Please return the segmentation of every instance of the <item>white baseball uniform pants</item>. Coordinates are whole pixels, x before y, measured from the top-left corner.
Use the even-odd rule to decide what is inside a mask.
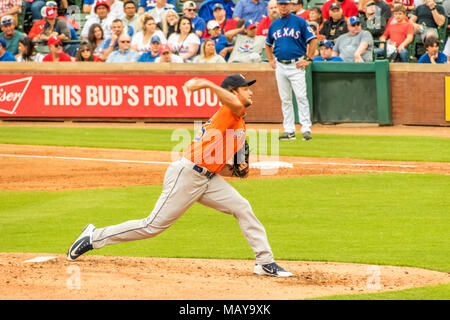
[[[244,198],[229,184],[220,176],[216,174],[213,178],[209,179],[205,176],[193,170],[194,163],[183,158],[172,163],[167,170],[165,175],[162,192],[151,214],[146,218],[139,220],[132,220],[116,225],[100,228],[95,230],[92,237],[94,250],[104,246],[123,242],[144,239],[156,236],[168,228],[179,218],[196,202],[228,214],[232,214],[238,221],[241,230],[254,252],[257,264],[266,264],[274,262],[273,255],[263,226],[254,214],[248,201]]]
[[[311,132],[311,124],[309,104],[307,97],[305,70],[297,68],[295,63],[287,64],[283,64],[277,61],[275,72],[279,94],[282,102],[283,124],[284,132],[292,133],[295,132],[295,117],[292,96],[292,91],[294,91],[297,103],[299,121],[301,125],[301,132],[303,133],[308,131]]]

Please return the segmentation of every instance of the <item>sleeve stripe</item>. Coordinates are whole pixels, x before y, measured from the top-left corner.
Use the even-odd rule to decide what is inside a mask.
[[[305,41],[307,42],[307,43],[313,39],[314,39],[318,38],[314,35],[313,35]]]

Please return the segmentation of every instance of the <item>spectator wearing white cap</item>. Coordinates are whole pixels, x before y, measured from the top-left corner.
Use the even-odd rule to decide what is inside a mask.
[[[1,29],[0,38],[4,38],[6,43],[6,49],[15,56],[19,52],[18,48],[19,44],[19,41],[27,36],[25,34],[15,29],[13,18],[10,16],[3,16],[1,19]]]
[[[55,7],[46,7],[45,12],[45,19],[46,21],[44,25],[41,34],[37,38],[38,40],[43,41],[48,41],[52,37],[58,37],[62,41],[71,40],[71,33],[68,24],[65,20],[58,17],[57,8]]]
[[[0,19],[5,16],[11,16],[13,19],[15,27],[16,26],[17,26],[18,19],[18,15],[21,11],[22,3],[23,0],[1,0],[0,3]]]
[[[220,34],[225,35],[225,33],[234,29],[236,29],[237,25],[237,21],[234,19],[228,19],[226,15],[226,11],[224,7],[221,3],[216,3],[213,7],[213,13],[214,19],[219,25],[220,30]],[[204,37],[209,37],[209,35],[204,35]]]
[[[202,38],[204,32],[206,27],[206,23],[202,18],[198,16],[196,11],[197,7],[196,3],[193,1],[188,1],[184,2],[183,7],[183,14],[190,19],[191,19],[191,22],[196,34],[201,38]]]
[[[16,60],[13,54],[6,50],[6,42],[4,38],[0,38],[0,62],[9,62],[7,61],[15,62]]]
[[[216,53],[223,57],[226,61],[228,59],[230,54],[233,49],[233,44],[228,42],[228,41],[225,35],[221,34],[220,27],[217,21],[215,20],[210,20],[207,24],[207,31],[210,38],[206,38],[202,39],[202,42],[206,40],[210,39],[214,41]]]

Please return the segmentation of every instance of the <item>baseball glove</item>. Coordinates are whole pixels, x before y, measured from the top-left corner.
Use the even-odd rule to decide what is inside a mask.
[[[242,148],[234,155],[234,159],[232,169],[232,175],[237,177],[244,178],[249,172],[249,162],[250,150],[249,145],[247,141],[246,140]],[[247,165],[243,168],[241,168],[242,163]]]

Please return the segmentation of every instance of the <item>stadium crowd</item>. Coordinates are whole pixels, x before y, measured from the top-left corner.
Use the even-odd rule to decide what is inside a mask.
[[[218,63],[267,62],[265,42],[270,24],[279,17],[277,0],[208,0],[202,1],[180,0],[62,0],[55,1],[35,0],[0,0],[0,61],[35,62],[67,61],[124,62],[135,62]],[[368,62],[379,59],[388,59],[393,62],[450,63],[450,43],[448,23],[450,12],[450,0],[292,0],[292,13],[305,19],[319,40],[314,61]]]

